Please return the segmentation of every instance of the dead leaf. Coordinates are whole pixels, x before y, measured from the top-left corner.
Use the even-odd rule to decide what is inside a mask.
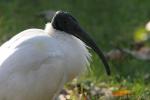
[[[128,90],[120,90],[112,92],[112,95],[117,97],[118,96],[123,96],[130,95],[132,93]]]
[[[114,49],[112,50],[107,53],[105,54],[107,55],[105,55],[108,60],[119,60],[123,59],[124,55],[123,56],[123,52],[121,52],[121,51],[117,49]]]

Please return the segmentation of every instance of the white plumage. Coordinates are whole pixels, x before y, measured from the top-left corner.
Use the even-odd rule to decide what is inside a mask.
[[[66,12],[58,11],[54,16],[51,23],[46,24],[45,30],[39,29],[29,29],[22,32],[15,36],[0,47],[0,100],[50,100],[55,99],[65,83],[71,80],[77,76],[81,73],[85,71],[87,65],[89,65],[90,54],[85,46],[87,45],[93,49],[98,55],[102,60],[103,64],[104,63],[107,74],[110,75],[110,69],[105,57],[100,49],[92,39],[80,26],[77,20],[73,16]]]
[[[90,59],[90,55],[84,43],[80,40],[72,35],[61,32],[63,31],[55,30],[51,25],[51,23],[48,23],[45,29],[46,30],[38,29],[29,29],[22,32],[18,34],[5,43],[0,47],[0,100],[50,100],[55,98],[65,83],[69,81],[82,72],[85,71],[86,67],[89,63],[88,62],[89,57]]]

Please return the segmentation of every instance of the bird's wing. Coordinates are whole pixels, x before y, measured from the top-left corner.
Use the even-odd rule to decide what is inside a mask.
[[[7,48],[11,48],[9,47],[13,45],[15,44],[15,45],[23,41],[25,41],[29,38],[31,38],[35,36],[42,35],[48,35],[43,31],[45,30],[37,29],[28,29],[26,30],[25,30],[21,32],[13,37],[8,41],[4,43],[1,47]]]
[[[64,84],[64,72],[65,68],[63,56],[59,53],[55,51],[55,47],[52,42],[52,39],[46,36],[35,36],[31,38],[27,38],[27,39],[21,42],[17,40],[11,45],[15,45],[13,46],[7,44],[7,46],[2,46],[0,49],[0,60],[0,100],[4,98],[12,98],[7,100],[19,100],[15,98],[20,98],[20,100],[31,100],[30,98],[32,98],[35,100],[45,100],[43,99],[38,99],[40,98],[44,95],[45,98],[50,96],[50,93],[53,97],[53,93],[57,92],[62,84]],[[22,99],[25,97],[27,99]],[[37,97],[36,99],[33,97]]]

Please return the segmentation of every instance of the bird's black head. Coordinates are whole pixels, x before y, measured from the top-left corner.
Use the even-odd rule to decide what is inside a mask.
[[[67,12],[59,11],[57,11],[52,20],[51,23],[54,29],[58,30],[63,31],[74,36],[78,38],[84,42],[95,51],[102,60],[104,64],[107,74],[110,75],[110,69],[108,64],[105,58],[105,57],[94,41],[89,35],[89,34],[84,31],[80,26],[76,19],[71,15]]]
[[[67,34],[72,34],[73,35],[75,30],[76,32],[79,28],[79,25],[76,19],[71,15],[67,12],[59,11],[57,11],[53,18],[51,23],[52,23],[53,28],[55,28],[57,30],[63,31],[69,33]]]

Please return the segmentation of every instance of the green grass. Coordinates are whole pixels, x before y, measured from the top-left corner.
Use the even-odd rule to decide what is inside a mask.
[[[113,48],[110,43],[113,43],[119,45],[122,47],[128,47],[133,40],[133,34],[136,30],[138,28],[145,25],[149,21],[150,11],[150,5],[149,7],[150,1],[148,0],[111,0],[113,1],[107,0],[94,0],[96,1],[90,0],[0,0],[0,44],[7,40],[11,37],[19,32],[28,28],[44,28],[45,22],[41,19],[36,16],[40,11],[51,9],[49,10],[63,10],[71,12],[79,21],[86,31],[91,34],[98,44],[104,51],[108,51]],[[124,61],[114,61],[110,62],[111,67],[113,76],[109,77],[105,76],[103,65],[99,61],[98,57],[94,53],[92,65],[92,70],[88,74],[84,76],[85,81],[86,80],[90,79],[97,82],[106,81],[109,86],[122,85],[135,93],[130,97],[130,100],[148,100],[150,92],[150,79],[145,80],[144,77],[146,74],[150,73],[150,62],[137,60],[130,57],[126,57]]]

